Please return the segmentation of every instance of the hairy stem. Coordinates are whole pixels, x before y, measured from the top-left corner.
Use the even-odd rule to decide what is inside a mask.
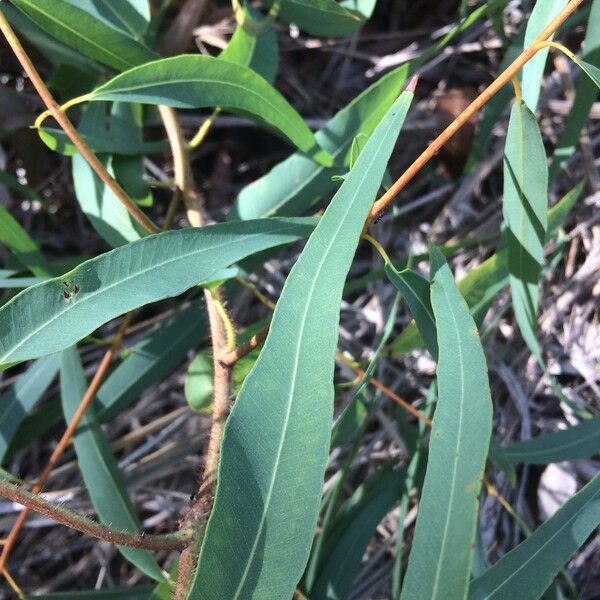
[[[115,544],[129,547],[146,549],[156,551],[180,548],[189,542],[191,536],[188,530],[160,535],[133,534],[125,531],[115,530],[92,520],[85,516],[70,510],[63,506],[54,504],[36,494],[29,492],[18,486],[0,479],[0,496],[7,498],[22,505],[28,509],[37,512],[86,535]]]

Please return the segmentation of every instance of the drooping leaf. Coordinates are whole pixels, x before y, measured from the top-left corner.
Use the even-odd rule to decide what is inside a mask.
[[[148,28],[150,19],[150,9],[149,0],[67,0],[71,5],[76,6],[89,13],[97,19],[118,30],[132,38],[141,40],[143,36]]]
[[[428,600],[465,597],[470,579],[479,495],[491,432],[492,408],[485,358],[477,330],[466,303],[455,284],[452,274],[442,254],[433,246],[430,250],[431,262],[431,302],[436,322],[439,352],[437,375],[439,395],[433,422],[427,467],[408,567],[401,597],[412,600]]]
[[[168,105],[178,108],[220,107],[245,113],[266,124],[315,160],[327,166],[332,165],[332,157],[318,146],[314,136],[301,117],[280,93],[250,68],[209,56],[191,55],[181,55],[144,64],[119,75],[93,91],[89,100],[98,101],[118,101]]]
[[[339,310],[344,282],[363,226],[410,103],[413,93],[405,92],[392,107],[367,144],[356,165],[330,204],[289,275],[274,313],[270,331],[256,365],[246,379],[227,421],[222,446],[216,495],[199,559],[197,572],[187,597],[191,599],[228,598],[286,598],[291,596],[307,561],[318,512],[331,433],[334,357],[338,334]],[[285,552],[281,551],[281,541],[285,539]]]
[[[430,299],[430,283],[425,279],[410,269],[396,270],[392,263],[386,262],[385,271],[388,278],[396,288],[404,297],[408,303],[422,338],[433,358],[437,361],[438,353],[436,326]]]
[[[588,484],[567,502],[548,520],[540,526],[524,541],[511,551],[505,555],[481,576],[473,581],[470,588],[469,600],[502,600],[506,598],[519,598],[519,600],[535,600],[541,597],[561,568],[585,541],[600,523],[600,475],[596,475]]]
[[[536,52],[535,56],[524,65],[522,72],[522,86],[523,100],[531,112],[535,112],[538,102],[546,62],[549,50],[545,48]],[[567,4],[568,0],[538,0],[533,6],[531,14],[527,20],[527,25],[525,35],[524,46],[528,47],[533,41],[545,28],[549,23]]]
[[[220,224],[203,228],[169,232],[153,235],[101,255],[83,263],[63,276],[26,289],[0,308],[0,366],[49,354],[68,347],[106,322],[128,311],[154,301],[176,296],[220,270],[253,253],[267,248],[292,242],[308,235],[313,226],[314,219],[266,219],[251,221]]]
[[[600,89],[600,69],[591,64],[576,58],[575,62],[584,72],[598,89]]]
[[[79,467],[91,500],[102,523],[133,533],[140,532],[140,524],[128,495],[124,481],[104,433],[99,426],[93,407],[89,407],[84,414],[73,439]],[[61,397],[65,421],[70,422],[75,414],[88,386],[78,353],[74,346],[61,353]],[[164,579],[163,573],[150,552],[146,550],[118,547],[121,553],[144,573],[159,582]]]
[[[321,197],[335,190],[339,185],[331,179],[332,175],[347,173],[352,142],[355,137],[362,134],[370,136],[379,121],[397,97],[406,81],[408,69],[400,68],[382,78],[358,96],[331,119],[314,135],[320,146],[329,152],[340,166],[332,169],[327,169],[297,152],[277,165],[267,174],[243,188],[237,197],[228,219],[249,219],[269,216],[300,215]]]
[[[287,23],[293,23],[308,33],[319,36],[344,36],[357,30],[363,23],[362,13],[349,11],[334,0],[278,0],[279,4],[277,19]],[[269,9],[274,4],[274,0],[260,0]]]
[[[51,355],[35,362],[22,374],[16,382],[0,395],[0,464],[4,459],[9,445],[12,441],[20,425],[31,409],[50,385],[54,379],[59,367],[59,355]]]
[[[564,127],[554,151],[554,158],[550,168],[550,181],[553,181],[560,172],[566,165],[568,160],[572,155],[579,140],[581,131],[587,120],[592,106],[598,95],[598,89],[591,79],[582,73],[577,79],[575,98],[565,122]],[[583,46],[584,53],[583,58],[587,63],[594,65],[600,65],[600,0],[593,0],[589,17],[586,28],[585,38]]]
[[[595,417],[563,430],[537,436],[531,439],[510,445],[503,449],[508,458],[515,463],[534,464],[544,464],[588,458],[600,453],[600,417]]]
[[[31,272],[40,277],[46,277],[50,275],[51,269],[36,243],[9,212],[4,206],[0,205],[0,242],[8,247],[22,265],[28,268]]]
[[[122,71],[156,59],[157,55],[143,45],[78,7],[71,4],[66,0],[9,0],[42,29],[59,41],[89,57],[117,70]]]
[[[544,257],[543,251],[547,227],[547,206],[548,170],[544,146],[539,128],[534,115],[523,102],[513,106],[507,133],[504,162],[504,187],[503,214],[506,230],[509,278],[515,316],[522,334],[530,349],[539,359],[541,352],[535,335],[537,320],[538,296],[538,282]]]

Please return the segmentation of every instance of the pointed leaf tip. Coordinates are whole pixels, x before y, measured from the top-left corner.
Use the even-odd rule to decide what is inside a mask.
[[[419,75],[414,75],[410,80],[407,85],[405,90],[414,93],[419,79]]]

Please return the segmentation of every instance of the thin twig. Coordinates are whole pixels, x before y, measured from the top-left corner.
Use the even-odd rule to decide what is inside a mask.
[[[135,548],[141,548],[156,551],[176,549],[185,546],[191,538],[189,531],[180,531],[173,533],[157,535],[149,535],[142,533],[136,534],[107,527],[90,519],[86,516],[70,510],[63,506],[54,504],[46,500],[37,494],[31,493],[18,486],[0,479],[0,495],[20,504],[28,509],[39,513],[86,535],[115,544]]]
[[[511,65],[496,78],[425,150],[410,166],[379,200],[375,201],[367,221],[367,225],[371,223],[393,202],[395,198],[434,156],[494,95],[501,90],[536,53],[540,48],[540,43],[545,41],[552,36],[570,15],[582,4],[584,0],[572,0],[568,4],[515,60]]]
[[[3,13],[0,10],[0,28],[12,50],[37,91],[40,97],[50,112],[83,157],[98,176],[111,190],[123,205],[131,216],[145,229],[152,233],[156,233],[160,230],[143,212],[109,173],[83,140],[71,122],[55,100],[40,76]]]
[[[82,418],[93,399],[111,363],[114,356],[122,344],[123,338],[134,314],[129,312],[123,320],[109,348],[105,353],[95,374],[87,389],[75,414],[51,455],[44,469],[38,477],[32,489],[33,495],[41,492],[51,472],[68,446]],[[0,571],[5,568],[12,549],[30,512],[26,507],[18,516],[5,542],[0,558]]]

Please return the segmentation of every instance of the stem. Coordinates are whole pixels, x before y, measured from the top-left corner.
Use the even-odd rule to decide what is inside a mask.
[[[537,52],[540,48],[540,44],[552,36],[570,15],[582,4],[584,0],[573,0],[567,5],[517,58],[513,63],[490,84],[425,150],[379,200],[375,202],[367,221],[367,226],[371,223],[392,203],[395,198],[434,156],[496,93],[500,91]]]
[[[68,446],[85,412],[91,403],[99,387],[101,382],[109,367],[115,354],[121,346],[125,333],[133,317],[133,313],[128,313],[123,320],[117,333],[114,337],[110,348],[106,351],[96,372],[86,391],[76,412],[60,440],[52,453],[48,462],[32,488],[32,493],[37,494],[41,492],[51,472]],[[26,508],[19,515],[5,541],[3,549],[0,555],[0,572],[5,568],[12,549],[25,522],[30,511]]]
[[[182,531],[160,535],[135,534],[124,531],[109,528],[63,506],[54,504],[35,494],[27,491],[16,485],[0,479],[0,495],[24,506],[29,510],[33,510],[75,530],[95,538],[115,544],[135,548],[140,548],[157,551],[180,548],[189,542],[190,536],[189,531]]]
[[[143,212],[112,177],[80,136],[76,129],[57,103],[41,78],[3,13],[0,10],[0,28],[16,57],[27,74],[42,100],[52,115],[78,150],[98,176],[112,191],[130,214],[141,226],[151,233],[156,233],[160,230]]]
[[[263,343],[267,336],[269,331],[269,325],[266,325],[247,342],[234,350],[221,355],[218,360],[223,364],[231,367],[238,361]]]

